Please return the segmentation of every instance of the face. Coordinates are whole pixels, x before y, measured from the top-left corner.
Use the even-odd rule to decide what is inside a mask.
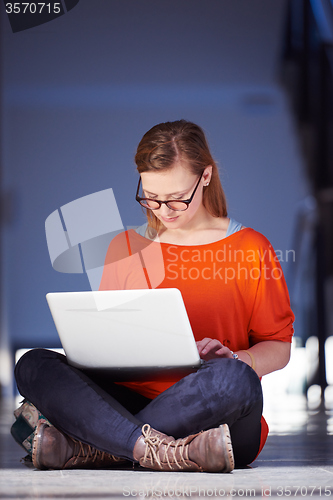
[[[176,162],[173,167],[167,170],[159,172],[148,171],[141,174],[143,196],[153,199],[157,199],[161,201],[172,200],[185,200],[190,198],[197,184],[199,177],[191,172],[189,168],[181,162]],[[210,181],[212,168],[209,165],[205,170],[192,200],[187,210],[183,211],[175,211],[169,208],[163,203],[159,209],[153,211],[154,215],[158,218],[167,229],[180,229],[191,223],[205,209],[202,202],[203,190],[204,185]]]

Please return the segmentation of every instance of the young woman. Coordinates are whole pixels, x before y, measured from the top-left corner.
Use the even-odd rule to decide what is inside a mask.
[[[136,199],[146,209],[148,221],[143,227],[121,233],[111,242],[106,258],[100,289],[143,288],[177,288],[181,291],[203,363],[198,370],[179,379],[134,381],[119,384],[98,375],[90,375],[67,364],[65,356],[39,349],[28,352],[16,365],[16,379],[20,393],[38,408],[54,425],[38,424],[33,443],[33,462],[37,468],[61,468],[91,466],[108,467],[130,460],[148,468],[160,470],[230,472],[235,466],[243,466],[252,462],[262,449],[269,431],[262,415],[262,395],[260,377],[285,366],[289,360],[294,317],[290,307],[288,293],[278,260],[268,240],[259,233],[228,218],[226,204],[217,169],[202,129],[193,123],[182,120],[158,124],[146,133],[139,144],[135,159],[140,176]],[[145,260],[141,256],[148,248],[150,258]]]

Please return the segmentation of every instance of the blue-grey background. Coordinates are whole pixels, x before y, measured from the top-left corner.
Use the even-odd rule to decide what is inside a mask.
[[[89,289],[86,275],[58,273],[52,269],[46,244],[44,224],[49,214],[68,202],[97,191],[113,187],[124,226],[143,224],[144,217],[134,198],[138,178],[133,160],[137,144],[145,132],[158,122],[183,118],[197,122],[206,132],[214,156],[219,164],[231,216],[265,234],[276,248],[284,252],[292,248],[295,219],[299,204],[308,191],[297,138],[288,100],[279,82],[279,66],[286,15],[286,0],[80,0],[79,4],[65,15],[51,22],[32,29],[13,34],[6,16],[2,13],[1,51],[2,55],[2,193],[6,209],[2,231],[2,311],[0,375],[4,386],[8,381],[8,353],[12,348],[59,344],[45,298],[46,293],[52,291]],[[283,267],[288,277],[288,263],[282,262]]]

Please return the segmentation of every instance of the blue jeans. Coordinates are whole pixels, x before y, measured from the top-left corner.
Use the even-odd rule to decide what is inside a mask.
[[[141,434],[141,426],[147,423],[157,430],[177,438],[182,437],[227,423],[230,429],[236,466],[240,467],[251,463],[258,453],[261,433],[262,397],[261,383],[256,373],[245,363],[231,359],[215,359],[204,363],[197,371],[186,376],[152,400],[147,398],[96,373],[92,375],[69,365],[65,356],[52,351],[41,349],[34,349],[26,353],[18,362],[15,368],[15,376],[19,392],[32,403],[61,431],[74,438],[113,455],[133,461],[133,449],[136,441]]]

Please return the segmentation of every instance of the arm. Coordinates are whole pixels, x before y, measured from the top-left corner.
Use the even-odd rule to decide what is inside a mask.
[[[266,238],[256,233],[255,235],[256,241],[250,242],[249,249],[256,249],[257,260],[249,263],[249,273],[255,270],[254,276],[258,276],[257,279],[248,279],[247,285],[252,294],[244,294],[244,300],[248,305],[250,313],[243,327],[247,329],[249,349],[245,349],[252,354],[250,355],[242,349],[237,352],[240,360],[254,367],[259,377],[283,368],[290,360],[291,339],[293,332],[294,315],[290,307],[289,295],[280,264],[272,247]],[[219,357],[227,357],[232,358],[232,352],[217,339],[205,338],[197,343],[199,354],[202,359],[207,360]],[[237,346],[237,342],[234,338],[231,345]],[[243,283],[240,278],[240,291]],[[225,331],[227,336],[227,327]]]
[[[259,377],[283,368],[288,364],[290,357],[291,345],[289,342],[277,341],[262,341],[247,350],[254,356],[255,362],[255,370]],[[241,350],[237,352],[240,360],[251,366],[252,362],[250,355],[246,352]]]
[[[283,368],[289,362],[291,345],[289,342],[277,341],[262,341],[248,349],[254,357],[255,363],[255,370],[259,377]],[[232,358],[232,351],[227,347],[222,345],[218,340],[206,338],[197,343],[199,354],[202,359],[207,360],[217,358]],[[245,350],[236,351],[240,360],[251,366],[253,363],[250,355]]]

